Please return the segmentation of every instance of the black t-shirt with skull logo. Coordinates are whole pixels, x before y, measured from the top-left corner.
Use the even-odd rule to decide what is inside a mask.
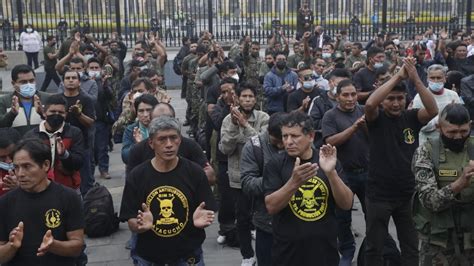
[[[206,209],[215,210],[216,204],[206,177],[202,167],[180,156],[177,168],[165,173],[158,172],[149,161],[134,168],[127,179],[123,194],[120,218],[126,220],[137,217],[137,212],[141,207],[142,203],[146,203],[152,212],[154,221],[152,229],[144,233],[138,234],[137,251],[139,256],[151,262],[164,263],[191,256],[193,252],[199,248],[205,239],[205,230],[194,227],[193,220],[193,214],[198,205],[202,202],[206,202]]]
[[[30,193],[18,188],[0,197],[0,241],[8,241],[10,232],[18,225],[21,220],[24,224],[24,234],[21,248],[17,252],[15,257],[7,263],[3,266],[26,265],[70,266],[75,265],[75,258],[58,256],[50,252],[41,257],[36,256],[38,249],[47,230],[51,230],[54,239],[61,241],[67,241],[67,232],[83,229],[83,218],[82,205],[80,197],[75,191],[54,182],[51,182],[47,189],[39,193]]]
[[[273,216],[273,225],[274,243],[272,252],[274,265],[337,265],[339,260],[337,248],[337,222],[335,216],[335,204],[328,178],[320,168],[316,175],[299,188],[291,198],[289,204],[278,213]],[[276,156],[269,161],[264,170],[263,179],[264,194],[267,196],[283,187],[291,177],[296,158],[290,157],[286,152]],[[318,150],[313,150],[313,156],[311,160],[301,161],[301,165],[308,162],[319,163],[319,157]],[[338,161],[336,169],[342,179],[342,168]]]

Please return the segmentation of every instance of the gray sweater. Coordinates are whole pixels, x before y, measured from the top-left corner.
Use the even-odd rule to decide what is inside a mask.
[[[246,128],[241,127],[232,123],[231,114],[226,116],[223,121],[221,131],[221,139],[219,145],[219,150],[224,154],[228,156],[228,172],[230,187],[241,189],[240,174],[240,158],[242,149],[245,143],[249,138],[258,134],[267,128],[268,121],[269,117],[267,113],[258,110],[254,110],[248,120],[249,126]]]

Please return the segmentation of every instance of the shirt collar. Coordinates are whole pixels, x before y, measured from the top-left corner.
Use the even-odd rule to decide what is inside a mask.
[[[63,121],[63,124],[59,129],[52,133],[48,132],[45,126],[46,121],[41,121],[39,125],[39,131],[45,133],[50,137],[54,135],[62,134],[62,131],[63,133],[65,123]]]

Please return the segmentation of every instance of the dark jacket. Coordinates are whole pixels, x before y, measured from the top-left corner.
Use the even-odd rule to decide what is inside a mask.
[[[210,116],[210,120],[211,118],[213,128],[218,132],[217,136],[216,151],[216,160],[219,161],[223,162],[227,162],[227,155],[224,154],[219,150],[218,145],[219,141],[220,143],[221,129],[224,118],[230,113],[230,107],[221,99],[219,99],[214,107],[214,109],[211,113]]]
[[[461,80],[460,96],[464,102],[465,105],[469,112],[471,118],[474,117],[474,74],[471,74]]]
[[[81,179],[79,171],[83,164],[84,154],[84,144],[82,130],[67,123],[65,123],[62,132],[57,135],[61,137],[67,151],[66,156],[62,158],[55,154],[54,164],[54,168],[48,173],[48,177],[56,182],[68,187],[75,189],[80,188]],[[41,138],[49,147],[50,143],[50,137],[44,132],[40,132],[40,126],[36,127],[25,134],[24,138],[33,137]]]
[[[273,67],[270,72],[266,74],[264,80],[264,84],[263,84],[265,96],[267,100],[267,108],[268,112],[281,112],[286,110],[286,103],[288,94],[286,90],[282,89],[282,86],[287,82],[296,89],[298,81],[298,76],[295,72],[288,68],[287,68],[285,72],[281,74],[276,70],[276,67]]]
[[[321,130],[322,126],[322,120],[325,113],[336,106],[336,104],[332,102],[326,92],[321,92],[321,94],[313,99],[308,112],[313,122],[313,126],[316,132],[314,143],[316,148],[320,147],[323,143],[322,142],[322,134]]]
[[[263,166],[264,168],[267,162],[277,154],[280,152],[277,148],[270,144],[268,131],[264,131],[257,136],[255,136],[248,140],[242,149],[240,165],[240,172],[242,189],[249,197],[254,199],[253,212],[253,222],[256,227],[268,233],[272,233],[272,217],[268,213],[265,204],[262,180],[263,182],[263,169],[260,169],[257,156],[254,150],[254,145],[256,149],[261,149],[263,156]],[[258,142],[253,144],[254,138],[258,138]],[[259,146],[254,144],[260,144]]]

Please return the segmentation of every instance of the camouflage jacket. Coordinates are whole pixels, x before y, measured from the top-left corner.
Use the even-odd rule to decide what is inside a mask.
[[[419,147],[418,147],[414,154],[412,164],[412,170],[415,176],[416,188],[420,201],[425,208],[432,211],[440,211],[449,208],[455,201],[455,195],[450,186],[446,186],[439,188],[435,173],[433,172],[434,166],[431,153],[427,147],[427,143]]]

